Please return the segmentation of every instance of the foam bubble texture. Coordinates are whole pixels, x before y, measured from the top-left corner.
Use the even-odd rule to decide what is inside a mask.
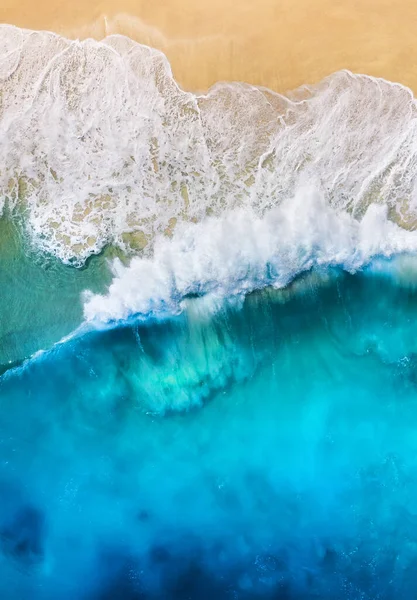
[[[314,268],[340,267],[350,272],[358,271],[377,256],[390,257],[403,253],[417,252],[417,232],[404,230],[388,219],[386,207],[371,204],[360,222],[348,213],[329,206],[322,195],[309,188],[303,188],[292,198],[259,216],[253,211],[236,209],[218,217],[212,217],[198,224],[182,226],[170,240],[162,238],[156,242],[153,258],[134,257],[126,268],[120,261],[114,263],[115,276],[106,295],[86,294],[84,312],[86,319],[97,323],[124,320],[133,315],[148,316],[152,314],[175,313],[183,309],[185,297],[192,295],[205,296],[204,311],[212,303],[214,310],[225,299],[239,296],[253,290],[269,285],[284,287],[299,273]]]
[[[0,200],[21,215],[32,240],[43,250],[54,253],[63,261],[79,265],[110,242],[126,250],[152,252],[155,238],[171,236],[181,223],[200,222],[208,215],[218,216],[240,208],[259,218],[295,196],[301,182],[309,181],[333,210],[347,211],[360,220],[371,202],[388,205],[390,217],[408,228],[414,228],[416,216],[416,103],[410,90],[399,85],[345,71],[334,74],[314,87],[306,86],[286,97],[265,89],[239,83],[219,83],[203,96],[180,90],[174,79],[165,55],[122,36],[111,36],[102,41],[70,41],[52,33],[27,31],[4,25],[0,27],[0,68],[1,90],[0,113]]]

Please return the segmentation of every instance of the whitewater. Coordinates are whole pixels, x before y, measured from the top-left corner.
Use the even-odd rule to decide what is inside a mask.
[[[116,34],[101,41],[71,41],[52,33],[29,31],[0,25],[0,554],[0,595],[6,599],[167,600],[413,600],[416,588],[417,440],[417,194],[416,101],[410,89],[389,81],[343,71],[284,95],[251,84],[223,82],[202,93],[181,90],[163,53]]]
[[[416,196],[416,102],[410,90],[396,83],[343,71],[284,96],[266,89],[240,83],[219,83],[203,95],[180,90],[164,54],[117,34],[100,41],[70,41],[52,33],[27,31],[5,25],[1,26],[0,184],[3,211],[17,220],[35,249],[57,256],[62,262],[79,267],[110,244],[132,259],[130,268],[114,263],[116,278],[107,296],[99,298],[87,294],[84,312],[88,320],[117,320],[132,314],[177,308],[183,296],[210,292],[222,296],[239,294],[267,285],[285,286],[298,272],[322,265],[338,265],[354,272],[379,255],[387,256],[415,250]]]

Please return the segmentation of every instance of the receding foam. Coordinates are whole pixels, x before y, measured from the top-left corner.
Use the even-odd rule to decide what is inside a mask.
[[[52,252],[65,262],[79,265],[110,242],[129,252],[152,254],[156,239],[169,236],[183,223],[202,222],[209,214],[219,218],[233,210],[245,210],[261,219],[269,212],[295,196],[302,182],[308,181],[334,210],[347,211],[360,220],[371,202],[388,206],[390,218],[411,229],[416,222],[416,103],[411,91],[401,85],[345,71],[332,75],[316,86],[306,86],[286,97],[266,89],[239,83],[219,83],[202,96],[181,90],[173,78],[168,60],[162,53],[117,34],[102,41],[70,41],[52,33],[28,31],[5,25],[0,27],[0,67],[1,89],[0,118],[0,206],[4,203],[24,218],[25,227],[34,243],[44,251]]]

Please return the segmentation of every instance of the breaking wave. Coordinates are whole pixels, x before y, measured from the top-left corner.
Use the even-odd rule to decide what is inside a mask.
[[[285,96],[266,89],[240,83],[220,83],[201,96],[178,88],[165,55],[117,34],[100,41],[71,41],[49,32],[34,32],[5,25],[0,27],[0,68],[1,90],[0,115],[0,205],[18,219],[36,248],[55,255],[65,263],[78,266],[110,244],[132,258],[130,266],[114,262],[115,278],[107,296],[86,294],[84,311],[87,321],[123,320],[132,315],[179,311],[184,296],[210,293],[212,298],[234,296],[266,285],[285,286],[296,274],[313,267],[337,265],[354,272],[375,257],[414,251],[417,246],[416,177],[417,173],[416,102],[410,90],[398,84],[342,70],[314,86],[305,86]]]
[[[345,212],[340,212],[328,206],[321,196],[306,187],[293,198],[259,217],[254,211],[234,210],[219,218],[212,218],[192,226],[182,226],[172,240],[159,239],[152,258],[133,257],[128,267],[118,261],[114,263],[115,276],[106,295],[85,294],[84,314],[87,321],[105,322],[125,320],[134,315],[143,316],[181,312],[186,296],[205,295],[214,307],[221,305],[223,301],[269,285],[280,288],[286,286],[296,275],[313,268],[340,267],[352,273],[368,264],[374,258],[383,256],[389,258],[400,253],[411,253],[417,250],[417,232],[405,231],[386,218],[386,207],[373,204],[369,207],[360,222]]]

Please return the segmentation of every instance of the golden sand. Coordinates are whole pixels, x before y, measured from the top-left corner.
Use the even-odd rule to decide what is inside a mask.
[[[219,80],[242,80],[284,92],[306,82],[316,82],[332,72],[344,68],[401,82],[417,90],[417,0],[270,0],[1,0],[0,21],[32,29],[49,29],[73,38],[94,37],[98,39],[109,33],[123,33],[141,42],[163,50],[169,58],[176,78],[185,89],[202,90]]]

